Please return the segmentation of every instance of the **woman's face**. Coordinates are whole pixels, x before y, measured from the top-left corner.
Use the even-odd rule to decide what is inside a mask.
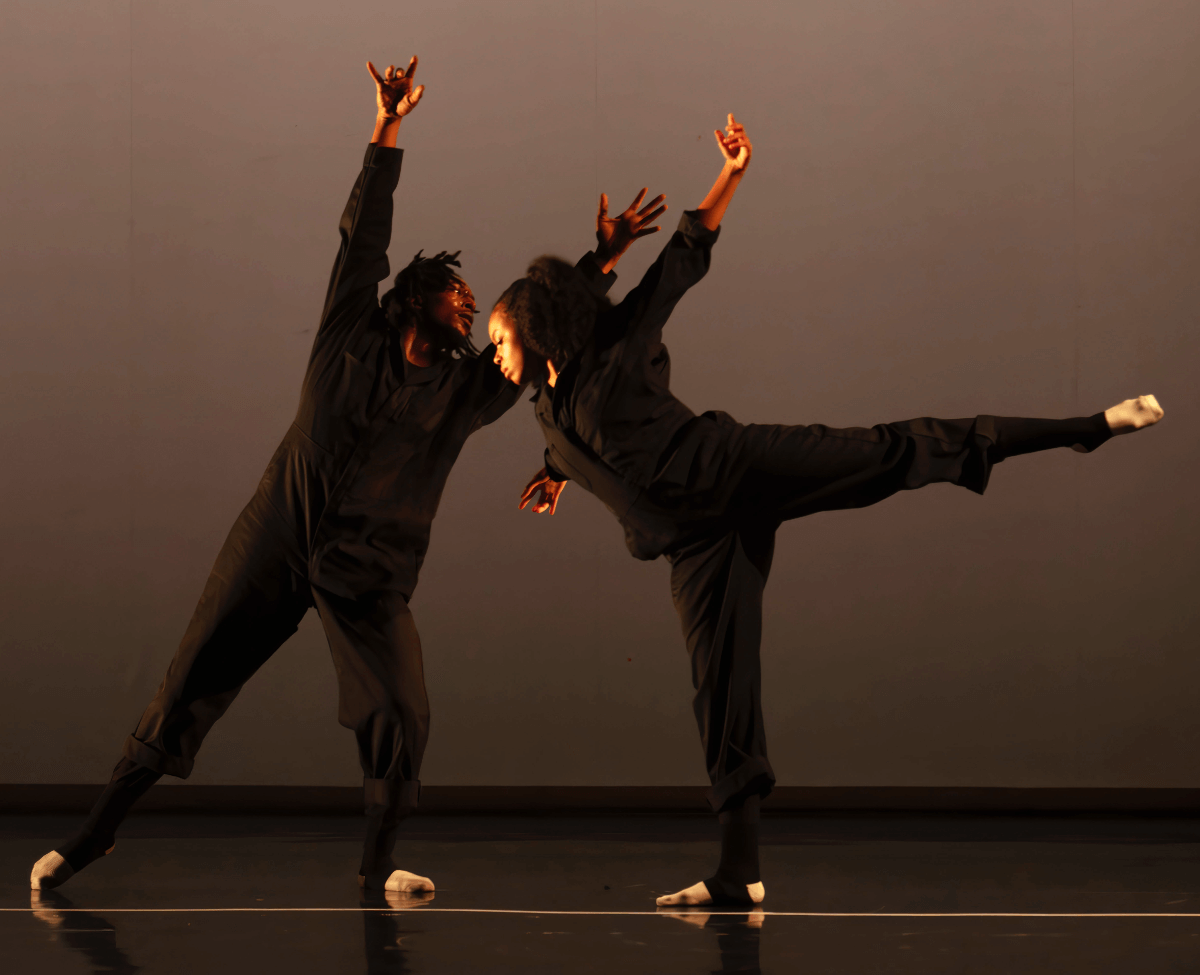
[[[528,381],[527,373],[526,351],[515,325],[501,307],[497,306],[493,311],[489,320],[488,329],[489,340],[496,345],[494,360],[499,367],[503,376],[511,382],[518,384]]]

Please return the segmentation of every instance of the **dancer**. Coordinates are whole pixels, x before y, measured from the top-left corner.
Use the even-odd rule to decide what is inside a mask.
[[[393,196],[403,153],[395,147],[399,125],[421,100],[425,86],[414,84],[416,56],[406,70],[368,68],[376,86],[378,114],[374,135],[340,223],[341,241],[302,390],[298,413],[218,557],[187,631],[151,704],[124,746],[124,755],[80,832],[34,864],[31,887],[54,888],[114,847],[116,829],[134,802],[164,774],[187,778],[205,735],[230,706],[242,686],[290,635],[311,605],[318,609],[334,661],[339,687],[339,723],[354,731],[363,770],[367,828],[358,880],[363,887],[402,891],[434,890],[430,879],[395,867],[392,857],[398,824],[418,806],[420,768],[430,721],[420,642],[408,605],[427,549],[430,528],[448,474],[468,435],[501,416],[520,396],[521,386],[503,378],[490,349],[479,355],[469,338],[476,307],[472,291],[456,271],[458,254],[416,255],[380,301],[377,283],[387,277]],[[578,271],[592,296],[600,298],[615,277],[610,270],[632,241],[653,231],[661,198],[641,206],[645,190],[627,211],[611,219],[603,205],[597,220],[597,250],[581,259]]]
[[[753,149],[743,127],[730,114],[725,132],[714,132],[723,158],[723,169],[698,209],[685,213],[676,232],[637,286],[616,307],[599,306],[576,270],[552,258],[541,258],[497,302],[488,325],[501,368],[511,380],[540,382],[534,410],[546,440],[545,464],[522,493],[520,506],[553,514],[567,479],[575,480],[605,503],[621,522],[631,554],[646,561],[664,554],[672,565],[671,588],[691,662],[695,710],[711,784],[709,800],[721,823],[721,858],[714,877],[658,900],[659,905],[759,903],[765,898],[758,865],[758,804],[774,787],[761,714],[759,656],[762,593],[771,563],[776,530],[783,521],[818,512],[870,505],[900,491],[946,481],[983,493],[993,464],[1019,454],[1067,445],[1090,452],[1114,434],[1129,433],[1159,421],[1163,413],[1152,395],[1128,400],[1094,416],[1060,420],[984,416],[955,420],[925,418],[849,430],[812,426],[741,425],[722,412],[695,415],[669,391],[670,363],[661,330],[679,299],[706,274],[720,222],[750,162]]]

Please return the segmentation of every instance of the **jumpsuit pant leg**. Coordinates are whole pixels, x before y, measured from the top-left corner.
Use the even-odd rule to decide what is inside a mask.
[[[1102,413],[1091,417],[1051,420],[983,415],[965,419],[920,418],[864,428],[832,428],[824,426],[749,425],[744,428],[749,469],[734,500],[735,509],[752,509],[782,521],[821,511],[869,506],[898,492],[941,482],[954,483],[980,494],[986,489],[993,466],[1006,458],[1029,452],[1078,444],[1091,451],[1111,436]]]
[[[867,428],[750,425],[742,428],[749,466],[725,514],[666,554],[672,565],[672,593],[690,656],[695,697],[693,703],[712,787],[709,800],[715,812],[738,808],[749,795],[767,796],[775,780],[767,756],[761,707],[759,655],[762,595],[770,565],[775,531],[782,521],[824,510],[867,506],[902,490],[951,481],[982,494],[994,463],[1020,453],[1079,443],[1092,450],[1110,436],[1102,414],[1086,418],[1047,420],[986,416],[957,420],[923,418]]]
[[[161,774],[187,778],[205,736],[233,702],[243,685],[294,632],[313,600],[307,578],[297,571],[294,544],[276,525],[273,510],[265,500],[257,498],[248,505],[231,530],[211,572],[198,605],[164,679],[133,734],[125,741],[125,759]]]
[[[429,707],[424,678],[420,638],[404,595],[394,591],[380,591],[347,598],[314,586],[313,595],[330,645],[339,684],[339,722],[354,732],[364,776],[364,798],[368,823],[360,874],[375,886],[396,868],[391,858],[399,823],[414,812],[420,799],[419,772],[429,733]]]
[[[307,580],[296,572],[287,535],[280,531],[266,501],[256,498],[243,510],[222,547],[187,630],[154,697],[124,745],[122,758],[78,834],[56,847],[73,871],[81,869],[113,847],[116,831],[132,806],[164,773],[187,779],[205,735],[230,705],[245,682],[295,630],[311,603]]]
[[[750,518],[730,528],[711,532],[670,553],[672,596],[683,630],[695,691],[693,709],[700,733],[711,787],[708,798],[715,813],[742,806],[748,796],[767,796],[776,780],[767,755],[761,703],[760,646],[763,592],[773,556],[775,521]]]

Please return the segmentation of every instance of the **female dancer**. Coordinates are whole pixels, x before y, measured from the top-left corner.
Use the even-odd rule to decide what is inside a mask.
[[[401,119],[417,106],[425,86],[414,84],[415,56],[405,72],[389,66],[382,77],[368,61],[377,91],[378,116],[372,141],[340,223],[341,239],[295,419],[252,497],[228,535],[164,681],[124,747],[124,755],[80,833],[41,858],[31,870],[32,888],[53,888],[113,848],[116,829],[134,802],[164,773],[187,779],[203,739],[251,676],[294,631],[309,607],[316,605],[330,646],[339,685],[339,722],[355,732],[362,769],[368,826],[359,873],[360,885],[399,891],[433,890],[431,880],[397,868],[391,857],[400,821],[416,808],[429,718],[420,642],[408,605],[428,546],[430,526],[449,472],[468,435],[498,418],[519,398],[521,385],[505,381],[489,349],[480,356],[468,339],[476,309],[471,289],[455,271],[457,254],[419,255],[396,276],[393,289],[379,300],[378,282],[387,277],[393,196],[403,153],[394,147]],[[608,289],[613,265],[658,213],[658,199],[637,210],[644,192],[630,209],[611,219],[602,207],[597,224],[598,249],[580,261],[579,272],[597,299]]]
[[[632,555],[649,560],[665,554],[672,566],[672,593],[691,660],[695,711],[712,786],[708,798],[721,823],[721,858],[714,877],[658,900],[658,905],[759,903],[765,897],[758,864],[758,803],[773,787],[761,714],[759,655],[762,593],[770,567],[776,530],[782,522],[819,511],[867,506],[905,489],[946,481],[983,493],[993,465],[1014,455],[1066,445],[1089,452],[1115,434],[1131,432],[1159,421],[1163,413],[1152,395],[1126,401],[1091,417],[1055,420],[983,416],[962,420],[920,419],[849,429],[809,426],[741,425],[722,412],[695,415],[669,392],[669,361],[661,331],[679,298],[706,273],[721,219],[751,159],[752,148],[744,129],[730,114],[725,132],[714,132],[724,160],[722,171],[700,207],[684,215],[677,231],[638,285],[616,306],[598,304],[575,269],[551,258],[541,258],[500,297],[488,326],[502,372],[513,382],[541,382],[534,409],[547,443],[544,466],[526,487],[519,506],[553,513],[566,480],[573,479],[601,499],[620,520]]]

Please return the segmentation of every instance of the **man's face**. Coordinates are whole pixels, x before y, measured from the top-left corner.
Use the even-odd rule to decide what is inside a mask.
[[[503,376],[512,383],[521,384],[525,378],[525,349],[514,323],[509,318],[502,308],[497,307],[492,312],[488,326],[489,339],[496,345],[494,360]]]
[[[466,336],[470,334],[474,317],[477,311],[473,293],[465,281],[456,278],[445,291],[429,296],[425,308],[426,314],[430,320],[444,327],[451,328]]]

